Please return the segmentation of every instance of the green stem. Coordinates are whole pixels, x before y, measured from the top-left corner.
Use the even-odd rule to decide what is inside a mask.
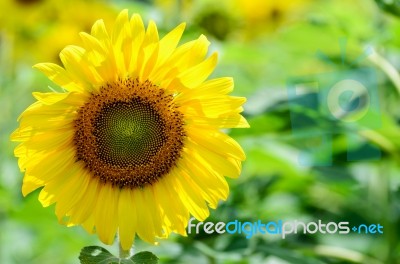
[[[376,52],[373,52],[368,58],[368,59],[379,67],[388,77],[392,82],[399,93],[400,93],[400,76],[396,68],[386,59],[382,56],[380,55]]]
[[[119,237],[118,238],[117,240],[118,244],[119,258],[122,259],[126,259],[130,258],[133,254],[134,252],[134,248],[133,248],[134,246],[132,245],[131,249],[127,250],[124,250],[121,245]]]

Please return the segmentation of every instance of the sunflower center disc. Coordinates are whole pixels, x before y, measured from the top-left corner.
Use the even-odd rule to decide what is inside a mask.
[[[185,133],[183,127],[183,117],[173,102],[173,96],[167,94],[163,89],[152,84],[148,81],[141,83],[137,80],[126,79],[101,87],[99,92],[90,96],[88,101],[78,110],[78,117],[75,121],[75,129],[74,144],[76,148],[77,161],[83,161],[85,166],[94,177],[99,177],[103,182],[122,187],[136,188],[153,183],[166,174],[174,167],[181,154]]]
[[[99,158],[103,160],[107,164],[120,166],[141,165],[155,156],[166,140],[163,130],[165,125],[160,115],[154,110],[150,104],[134,98],[131,102],[117,102],[110,105],[105,105],[95,120],[95,135],[99,149]]]

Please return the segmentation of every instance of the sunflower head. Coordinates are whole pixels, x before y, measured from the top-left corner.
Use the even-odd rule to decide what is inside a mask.
[[[190,214],[202,221],[209,215],[208,207],[216,208],[218,201],[226,199],[229,191],[225,176],[235,178],[239,176],[245,156],[240,146],[220,129],[246,127],[248,122],[240,115],[245,98],[229,96],[233,88],[232,78],[207,79],[216,66],[217,54],[206,57],[209,44],[205,36],[178,46],[185,24],[180,25],[159,40],[156,24],[150,21],[146,29],[140,16],[135,13],[130,19],[125,9],[118,16],[112,30],[108,31],[102,19],[94,24],[90,34],[81,32],[82,46],[68,46],[59,54],[63,67],[48,62],[34,65],[56,84],[63,88],[64,92],[33,93],[37,101],[26,109],[19,118],[20,125],[10,138],[20,143],[15,150],[21,171],[25,173],[22,190],[24,196],[40,187],[39,200],[44,207],[56,203],[55,212],[60,222],[69,225],[81,225],[89,232],[96,232],[104,243],[111,244],[118,231],[122,248],[127,249],[131,246],[136,235],[148,242],[153,243],[157,237],[165,239],[172,231],[186,236],[185,230]]]
[[[308,0],[292,0],[288,1],[276,0],[254,0],[250,1],[246,0],[231,0],[232,8],[241,20],[242,24],[243,34],[246,39],[253,39],[258,36],[275,32],[280,28],[289,24],[302,18],[303,9],[307,6],[310,1]]]
[[[227,11],[225,6],[222,2],[219,6],[212,8],[208,5],[206,5],[201,9],[199,13],[197,13],[195,19],[195,23],[201,28],[219,40],[226,40],[229,36],[236,28],[238,26],[235,18],[232,13]]]

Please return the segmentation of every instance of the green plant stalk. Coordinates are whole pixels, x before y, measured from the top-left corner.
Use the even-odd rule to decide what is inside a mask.
[[[122,259],[127,259],[134,255],[134,247],[132,244],[132,247],[128,250],[124,250],[121,245],[119,237],[117,238],[118,248],[119,258]]]
[[[388,77],[396,88],[399,94],[400,94],[400,76],[396,68],[385,58],[374,51],[368,58],[368,59],[380,68]]]

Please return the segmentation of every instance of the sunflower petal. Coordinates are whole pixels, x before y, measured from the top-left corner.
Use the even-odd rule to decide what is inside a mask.
[[[100,188],[99,197],[98,196],[95,212],[95,222],[96,232],[102,242],[109,245],[113,242],[117,229],[118,224],[117,209],[118,202],[119,196],[119,192],[114,189],[111,185],[105,184]]]
[[[205,80],[213,71],[216,65],[217,61],[217,53],[213,53],[209,58],[197,65],[185,71],[178,76],[179,81],[184,85],[189,88],[194,88],[198,86],[205,81]]]
[[[124,250],[129,250],[132,244],[136,233],[137,221],[137,215],[141,212],[137,212],[136,205],[135,207],[136,202],[132,194],[133,190],[125,188],[121,190],[118,206],[118,214],[119,236],[121,245]]]
[[[160,48],[160,54],[157,65],[163,65],[167,59],[168,58],[169,58],[177,46],[182,35],[186,25],[185,23],[182,23],[164,37],[160,40],[159,44]]]
[[[79,83],[75,83],[77,82],[68,74],[66,70],[58,65],[51,63],[40,63],[35,65],[34,64],[33,68],[37,69],[44,73],[48,78],[56,84],[63,88],[64,88],[69,91],[85,92],[85,86]]]

